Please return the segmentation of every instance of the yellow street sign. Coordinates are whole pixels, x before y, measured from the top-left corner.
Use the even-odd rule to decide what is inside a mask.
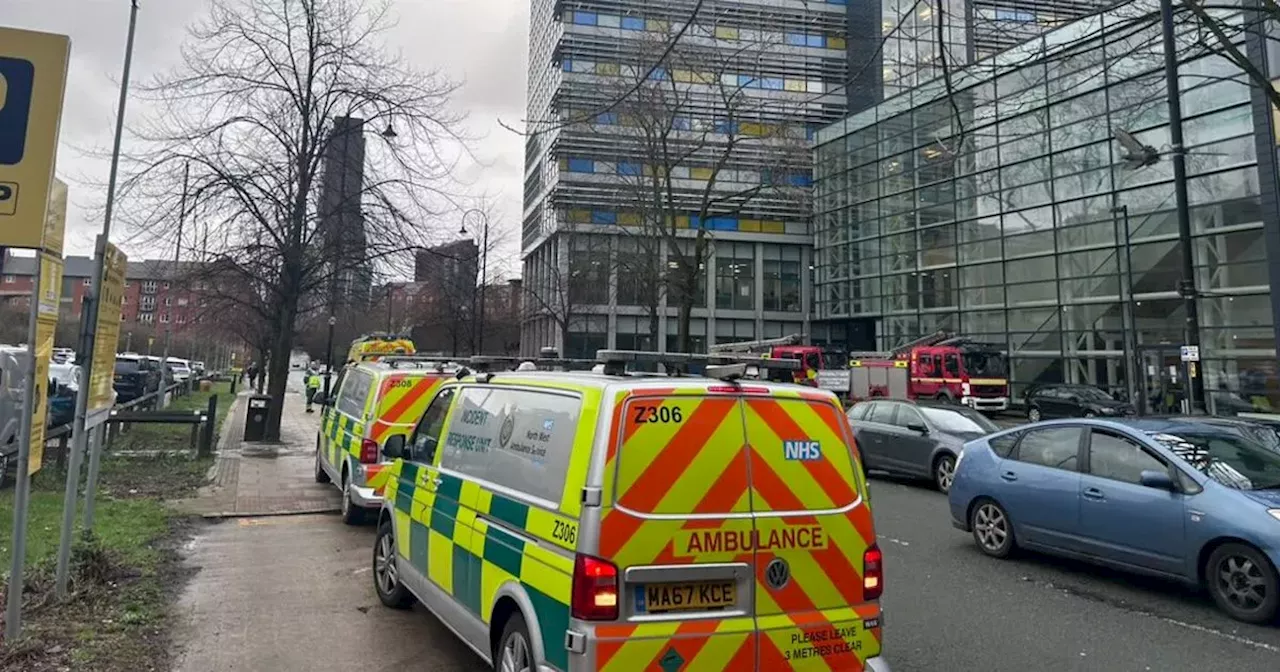
[[[0,27],[0,246],[27,248],[42,248],[51,193],[71,39],[65,36]]]
[[[63,259],[47,253],[41,253],[39,284],[37,288],[38,300],[37,335],[34,343],[35,367],[35,392],[33,400],[30,453],[27,473],[34,474],[41,469],[44,450],[49,392],[49,371],[57,323],[63,266]]]
[[[95,325],[95,339],[92,357],[86,427],[93,427],[105,421],[114,402],[113,382],[116,351],[119,335],[124,280],[127,258],[116,246],[107,242],[103,256],[103,279],[98,291],[97,319]]]

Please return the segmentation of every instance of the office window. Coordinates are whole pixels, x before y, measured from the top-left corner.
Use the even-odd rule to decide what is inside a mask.
[[[718,242],[716,246],[717,269],[716,276],[716,307],[723,309],[754,310],[754,244],[738,242]]]
[[[159,317],[159,323],[167,323],[171,320],[168,313],[162,313]]]
[[[11,275],[4,275],[3,280],[4,284],[12,284],[16,282],[15,276]]]
[[[763,266],[763,310],[776,311],[800,312],[802,307],[801,300],[801,273],[800,248],[793,246],[784,246],[766,245],[763,250],[764,257]]]

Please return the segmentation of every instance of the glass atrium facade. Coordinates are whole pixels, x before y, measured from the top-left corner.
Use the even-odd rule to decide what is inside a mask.
[[[941,329],[1008,347],[1015,398],[1036,382],[1089,382],[1123,395],[1163,400],[1167,390],[1181,387],[1178,346],[1184,342],[1185,310],[1177,289],[1182,273],[1169,138],[1167,93],[1156,2],[1137,2],[1069,24],[1017,47],[954,72],[953,96],[939,79],[923,84],[820,131],[815,144],[815,318],[846,326],[853,349],[886,348]],[[1202,360],[1198,373],[1218,407],[1240,403],[1263,409],[1280,405],[1276,373],[1277,351],[1267,241],[1275,236],[1274,178],[1259,168],[1258,151],[1274,152],[1271,113],[1239,68],[1220,56],[1197,53],[1193,35],[1180,36],[1179,94],[1182,106]],[[1160,161],[1146,167],[1130,168],[1114,135],[1118,128],[1160,151]]]

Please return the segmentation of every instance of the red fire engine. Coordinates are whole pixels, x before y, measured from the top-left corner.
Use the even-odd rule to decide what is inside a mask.
[[[941,332],[902,345],[890,351],[849,353],[849,369],[819,375],[819,386],[842,393],[855,400],[876,397],[911,399],[931,399],[960,403],[980,411],[1002,411],[1008,409],[1008,358],[1001,347]]]
[[[802,368],[794,373],[794,383],[816,386],[820,370],[831,368],[842,368],[847,360],[843,353],[824,349],[818,346],[806,345],[804,336],[797,334],[782,337],[753,341],[720,344],[709,347],[709,354],[758,354],[763,357],[799,360],[802,364]]]

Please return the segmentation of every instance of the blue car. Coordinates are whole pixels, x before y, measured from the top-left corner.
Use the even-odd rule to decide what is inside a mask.
[[[1243,434],[1214,424],[1179,418],[1136,418],[1113,420],[1070,420],[1043,422],[1004,431],[964,444],[948,498],[954,526],[971,533],[981,552],[1002,559],[1019,547],[1075,558],[1130,571],[1168,577],[1206,588],[1218,606],[1233,618],[1254,624],[1274,621],[1280,604],[1280,455]]]

